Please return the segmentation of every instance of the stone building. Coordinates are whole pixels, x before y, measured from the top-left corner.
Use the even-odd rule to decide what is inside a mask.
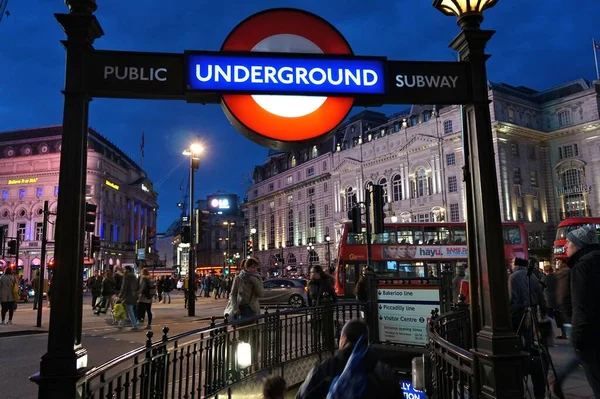
[[[85,269],[88,274],[95,268],[101,270],[115,265],[136,264],[136,245],[142,245],[145,230],[152,231],[156,228],[157,193],[153,191],[152,184],[144,171],[121,150],[93,129],[89,129],[88,140],[86,201],[97,206],[97,217],[94,234],[101,238],[101,250],[94,259],[87,259]],[[50,212],[56,212],[57,206],[62,126],[55,126],[0,133],[0,188],[2,195],[0,202],[0,226],[8,237],[19,237],[20,247],[18,262],[20,275],[31,280],[33,273],[40,265],[43,207],[44,201],[48,201]],[[53,241],[55,216],[51,214],[47,240]],[[46,262],[53,260],[54,246],[49,243]],[[14,257],[10,258],[5,251],[2,263],[14,263]]]

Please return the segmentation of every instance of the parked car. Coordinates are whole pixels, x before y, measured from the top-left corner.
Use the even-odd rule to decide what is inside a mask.
[[[307,294],[308,289],[306,280],[300,279],[275,278],[263,281],[264,295],[260,300],[260,305],[286,305],[293,308],[298,308],[304,306],[308,303]]]

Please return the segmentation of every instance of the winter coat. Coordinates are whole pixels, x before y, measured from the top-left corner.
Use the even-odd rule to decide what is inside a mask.
[[[15,301],[13,293],[13,288],[17,281],[16,277],[11,274],[5,274],[0,277],[0,302],[11,302]]]
[[[567,266],[559,268],[555,273],[556,277],[556,292],[558,309],[560,309],[561,313],[564,318],[564,323],[569,324],[571,323],[572,311],[571,295],[570,276],[570,267]]]
[[[355,293],[356,299],[362,302],[366,302],[368,300],[367,295],[367,282],[365,277],[361,276],[358,281],[355,288]]]
[[[121,292],[124,277],[123,274],[119,273],[115,273],[114,275],[115,283],[115,292],[120,293],[120,290]]]
[[[107,297],[109,297],[115,294],[115,280],[113,277],[107,278],[105,277],[102,282],[102,290],[101,295]]]
[[[309,306],[316,306],[328,304],[337,302],[337,296],[335,293],[333,286],[333,282],[331,278],[326,275],[318,279],[310,280],[308,284],[308,300]]]
[[[148,298],[148,293],[149,295],[151,284],[150,277],[144,276],[140,277],[140,282],[138,292],[138,302],[141,303],[152,303],[153,299],[152,297]]]
[[[544,296],[546,304],[549,309],[558,309],[557,298],[557,279],[555,273],[551,273],[544,276],[543,281],[546,286],[544,289]]]
[[[90,291],[96,293],[100,293],[102,289],[102,281],[101,277],[100,277],[93,276],[88,279],[88,287]]]
[[[123,276],[123,281],[119,296],[124,303],[128,305],[135,305],[137,302],[138,294],[137,296],[138,290],[138,285],[136,277],[133,273],[126,273],[124,277]]]
[[[166,292],[168,293],[172,291],[173,287],[173,279],[167,277],[164,282],[164,292]]]
[[[600,335],[600,291],[597,286],[600,281],[600,244],[593,244],[585,247],[579,250],[572,256],[568,259],[567,263],[571,268],[571,295],[573,312],[571,321],[572,327],[572,334],[571,339],[574,347],[578,350],[584,350],[599,347],[598,338]]]
[[[239,310],[240,306],[248,305],[254,314],[260,314],[259,298],[263,297],[264,293],[262,277],[257,273],[248,272],[247,270],[242,270],[240,274],[234,279],[233,286],[231,292],[231,299],[233,308]]]
[[[299,399],[310,399],[325,398],[332,382],[335,377],[341,375],[352,352],[353,347],[347,347],[337,352],[333,357],[328,359],[316,366],[310,371],[298,392],[296,398]],[[398,380],[391,368],[383,363],[378,361],[375,354],[370,350],[363,360],[367,374],[367,383],[361,398],[366,399],[395,399],[404,397]]]
[[[542,313],[546,313],[546,304],[540,283],[535,275],[527,276],[527,267],[517,267],[514,272],[510,275],[508,283],[511,311],[523,312],[528,305],[534,307],[539,306]],[[528,280],[529,282],[529,289],[528,286]]]

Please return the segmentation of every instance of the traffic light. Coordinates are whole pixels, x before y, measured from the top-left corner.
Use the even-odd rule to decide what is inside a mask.
[[[15,240],[10,240],[8,243],[8,252],[7,250],[8,255],[16,255],[17,253],[17,241]]]
[[[383,186],[379,185],[371,185],[368,189],[367,188],[370,202],[370,206],[369,211],[370,211],[371,233],[374,234],[380,234],[384,233],[384,220],[385,216],[384,211],[384,191]]]
[[[253,242],[252,240],[248,240],[247,243],[246,254],[251,257],[253,252]]]
[[[147,247],[154,247],[154,246],[156,243],[156,229],[154,228],[147,228]]]
[[[91,251],[92,253],[96,253],[100,251],[100,237],[96,236],[97,235],[92,235],[91,238]]]
[[[182,243],[186,244],[191,242],[191,231],[190,226],[186,225],[187,226],[182,226],[181,231],[181,243]]]
[[[97,209],[97,205],[91,204],[86,202],[85,207],[85,231],[93,233],[95,231],[96,213]]]
[[[362,231],[361,226],[362,228],[361,217],[361,210],[359,206],[358,205],[353,207],[349,212],[348,210],[348,217],[351,221],[350,232],[357,234],[361,233]]]
[[[196,240],[198,243],[202,243],[204,235],[203,233],[204,231],[208,231],[209,227],[209,218],[210,214],[208,210],[198,210],[197,219],[197,223],[198,227]]]

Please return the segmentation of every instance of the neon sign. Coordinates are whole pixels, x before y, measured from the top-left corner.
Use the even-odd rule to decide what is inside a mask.
[[[213,198],[210,202],[210,204],[212,208],[216,208],[220,210],[225,209],[230,209],[230,206],[229,199],[225,198],[220,199],[218,198]]]
[[[116,190],[119,190],[120,186],[108,180],[105,180],[105,185],[112,188]]]
[[[13,185],[28,184],[37,183],[37,182],[39,178],[24,178],[22,179],[9,179],[8,181],[8,185]]]

